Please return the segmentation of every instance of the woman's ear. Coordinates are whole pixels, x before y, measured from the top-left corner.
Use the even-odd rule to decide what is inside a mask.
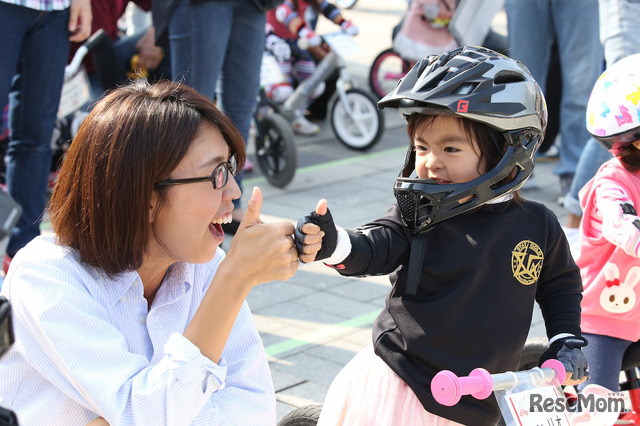
[[[153,223],[155,219],[159,205],[159,199],[158,195],[156,191],[151,192],[151,196],[149,208],[149,223]]]

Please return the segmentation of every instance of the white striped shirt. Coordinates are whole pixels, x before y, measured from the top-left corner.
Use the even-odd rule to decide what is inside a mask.
[[[242,307],[218,365],[203,356],[197,347],[181,335],[197,309],[224,255],[220,248],[212,261],[205,264],[174,264],[167,274],[149,311],[138,272],[126,272],[111,280],[101,271],[79,262],[75,252],[54,244],[53,235],[37,237],[16,255],[2,289],[12,304],[16,343],[0,362],[0,404],[14,410],[21,425],[83,425],[100,415],[112,425],[228,425],[275,425],[275,394],[263,346],[246,303]]]
[[[37,10],[50,12],[51,11],[57,11],[66,9],[70,7],[70,0],[0,0],[2,2],[15,5]]]

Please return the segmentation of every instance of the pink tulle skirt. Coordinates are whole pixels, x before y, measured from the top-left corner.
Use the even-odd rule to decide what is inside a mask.
[[[427,412],[413,392],[374,352],[371,344],[357,354],[341,371],[333,381],[324,401],[319,421],[318,426],[356,425],[360,426],[375,425],[383,426],[387,425],[422,426],[460,425],[460,423],[454,422]]]

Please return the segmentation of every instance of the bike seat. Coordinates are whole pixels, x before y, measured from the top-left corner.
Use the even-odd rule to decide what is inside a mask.
[[[633,342],[627,349],[624,354],[622,362],[622,366],[621,370],[628,370],[640,366],[640,342]]]

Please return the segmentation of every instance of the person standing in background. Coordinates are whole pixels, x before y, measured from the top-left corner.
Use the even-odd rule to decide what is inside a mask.
[[[586,107],[591,89],[602,71],[603,61],[603,48],[598,37],[599,19],[598,0],[505,0],[505,8],[508,24],[509,56],[525,64],[542,88],[546,88],[547,77],[553,42],[557,43],[561,71],[562,89],[560,108],[560,142],[559,151],[560,161],[553,173],[559,176],[560,190],[558,202],[562,204],[565,196],[568,192],[575,174],[579,157],[589,137],[584,121]]]
[[[246,142],[252,117],[257,102],[260,80],[260,70],[265,41],[266,13],[250,0],[154,0],[152,4],[153,19],[156,30],[157,44],[162,44],[163,40],[168,37],[171,54],[172,78],[192,87],[209,99],[217,101],[218,105],[237,127]],[[234,200],[233,222],[225,226],[225,232],[234,234],[244,214],[241,199]],[[235,177],[242,190],[243,171]]]
[[[8,193],[23,207],[22,216],[11,232],[3,263],[5,274],[15,253],[41,232],[39,226],[46,204],[46,194],[52,153],[50,145],[64,79],[64,69],[68,56],[70,42],[81,42],[90,36],[92,17],[90,0],[0,0],[0,80],[0,104],[9,99],[9,140],[7,152],[7,169],[6,176]]]
[[[636,34],[640,19],[640,0],[599,0],[599,6],[600,38],[604,48],[604,55],[607,68],[624,58],[634,54],[640,53],[640,39]],[[569,192],[564,201],[564,207],[569,213],[564,228],[570,243],[575,243],[578,236],[578,230],[582,216],[582,211],[579,200],[579,192],[588,181],[594,176],[601,165],[612,158],[611,153],[602,147],[594,138],[590,138],[581,155],[577,166],[576,173]]]
[[[151,0],[90,0],[94,18],[92,24],[92,34],[100,29],[104,30],[112,43],[114,61],[109,61],[107,69],[104,63],[99,62],[100,71],[111,77],[110,81],[102,81],[94,63],[91,51],[85,58],[83,62],[91,83],[91,92],[92,104],[114,85],[126,83],[130,79],[138,78],[143,76],[152,82],[162,79],[170,79],[170,69],[168,51],[165,46],[157,46],[154,27],[148,24],[137,28],[132,34],[124,34],[119,25],[118,20],[125,18],[125,12],[129,4],[135,5],[142,11],[151,11]],[[80,43],[71,43],[70,60],[79,47]]]

